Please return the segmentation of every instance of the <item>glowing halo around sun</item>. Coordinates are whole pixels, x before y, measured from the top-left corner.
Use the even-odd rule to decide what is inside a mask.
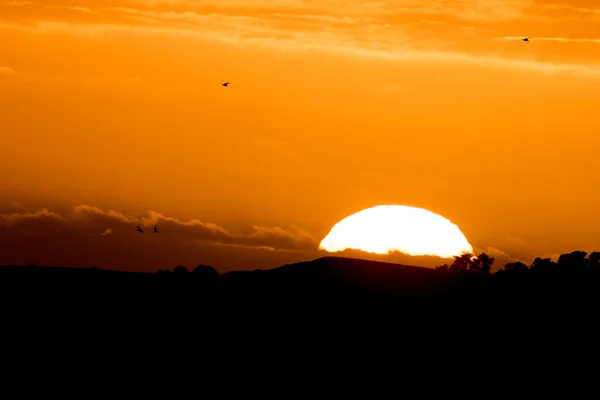
[[[413,256],[438,256],[444,258],[448,258],[465,253],[472,253],[473,249],[459,228],[447,219],[426,209],[397,205],[381,205],[366,209],[345,218],[335,225],[324,239],[320,243],[319,248],[331,252],[343,251],[347,249],[360,250],[371,253],[380,254],[387,254],[394,251],[401,252]]]

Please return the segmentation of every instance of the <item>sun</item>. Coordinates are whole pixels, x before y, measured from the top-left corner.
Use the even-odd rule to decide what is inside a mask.
[[[330,252],[336,252],[348,249],[360,250],[371,253],[382,254],[398,251],[413,256],[438,256],[444,258],[448,258],[465,253],[472,253],[473,249],[459,228],[447,219],[426,209],[397,205],[381,205],[366,209],[345,218],[334,226],[326,237],[320,242],[319,248]]]

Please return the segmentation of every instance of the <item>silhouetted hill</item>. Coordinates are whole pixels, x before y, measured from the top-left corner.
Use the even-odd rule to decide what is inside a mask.
[[[452,281],[451,277],[443,276],[432,269],[413,266],[338,257],[324,257],[312,261],[286,265],[269,270],[241,271],[233,271],[222,275],[222,281],[225,287],[233,293],[241,293],[247,290],[254,291],[260,288],[260,293],[271,295],[276,294],[286,299],[317,298],[321,299],[342,296],[408,297],[427,294],[443,289],[444,285]]]
[[[450,360],[461,363],[472,356],[485,359],[477,368],[496,363],[508,354],[555,354],[559,347],[572,350],[585,340],[585,332],[594,325],[600,290],[600,276],[595,268],[570,268],[540,261],[532,270],[515,264],[497,275],[457,270],[442,270],[340,257],[324,257],[315,260],[282,266],[276,269],[219,273],[209,266],[202,265],[188,269],[181,266],[155,273],[135,273],[86,268],[0,266],[0,300],[4,332],[14,333],[5,343],[21,355],[24,349],[40,350],[50,348],[57,354],[52,359],[63,359],[66,351],[82,356],[90,365],[85,371],[104,368],[90,354],[110,354],[110,362],[119,366],[124,355],[167,369],[192,363],[214,369],[217,361],[225,365],[217,371],[227,371],[244,359],[248,369],[259,368],[264,360],[275,359],[274,367],[284,374],[295,376],[304,384],[306,371],[322,368],[329,374],[343,367],[368,369],[394,361],[414,368],[414,361],[422,361],[430,367],[433,360]]]
[[[237,271],[220,274],[211,267],[201,265],[190,272],[183,266],[151,273],[120,272],[88,268],[17,266],[0,266],[0,299],[5,309],[17,315],[36,315],[40,320],[61,318],[85,320],[99,320],[120,324],[158,324],[162,327],[172,324],[223,330],[273,327],[283,323],[306,327],[310,326],[333,327],[341,324],[361,326],[409,326],[413,329],[458,329],[489,324],[498,328],[546,322],[593,312],[600,303],[600,269],[589,267],[568,268],[569,259],[582,266],[581,256],[574,253],[571,258],[565,257],[561,263],[550,264],[540,261],[535,268],[514,264],[495,274],[453,268],[441,270],[389,263],[337,257],[327,257],[268,270]]]
[[[93,293],[99,299],[108,300],[112,297],[140,295],[157,296],[166,290],[174,290],[170,295],[181,297],[202,295],[203,290],[230,299],[243,298],[246,304],[256,298],[279,296],[287,301],[306,298],[359,297],[363,300],[376,299],[397,299],[414,300],[450,296],[454,299],[465,296],[472,291],[500,294],[504,290],[509,290],[513,296],[525,290],[547,289],[555,286],[589,288],[597,284],[596,279],[600,269],[566,271],[556,268],[545,273],[535,270],[502,270],[493,275],[442,271],[421,267],[340,257],[324,257],[311,261],[291,264],[268,270],[236,271],[220,274],[210,266],[200,265],[190,272],[183,266],[177,266],[172,270],[160,270],[156,273],[125,272],[92,268],[74,268],[54,266],[0,266],[0,290],[5,299],[10,301],[11,295],[28,296],[33,301],[43,294],[49,302],[63,295],[76,293],[84,298],[91,298]]]

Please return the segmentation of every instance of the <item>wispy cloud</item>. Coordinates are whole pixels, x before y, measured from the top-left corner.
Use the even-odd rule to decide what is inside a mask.
[[[576,38],[554,37],[529,37],[530,42],[541,41],[559,42],[576,43],[600,43],[600,39],[592,38]],[[526,36],[519,37],[513,36],[506,36],[508,37],[494,38],[492,39],[497,40],[506,40],[513,41],[520,40]]]
[[[276,1],[252,0],[207,1],[167,0],[124,0],[102,5],[90,0],[81,0],[76,6],[65,0],[58,0],[51,5],[38,2],[13,0],[0,6],[0,26],[24,30],[37,34],[56,33],[85,36],[96,35],[110,35],[134,32],[149,35],[194,37],[227,43],[265,46],[279,49],[303,51],[307,50],[334,51],[361,57],[368,57],[396,61],[427,61],[474,64],[551,73],[573,73],[583,75],[600,75],[600,67],[588,61],[552,62],[532,51],[525,60],[523,54],[510,51],[491,38],[516,41],[522,37],[514,36],[515,30],[524,28],[534,21],[557,21],[556,10],[570,9],[593,14],[598,10],[591,8],[580,8],[552,1],[543,4],[529,0],[394,0],[386,2],[367,2],[356,0],[280,0]],[[598,39],[593,37],[568,38],[557,24],[555,36],[535,38],[531,40],[582,43],[598,43]],[[27,6],[27,13],[14,11]],[[580,23],[592,23],[587,19]],[[56,11],[49,12],[48,7]]]
[[[150,211],[139,216],[129,215],[113,210],[103,210],[97,207],[86,205],[79,205],[67,213],[53,212],[47,209],[0,214],[0,226],[18,231],[25,235],[42,233],[51,236],[58,233],[62,238],[66,235],[118,235],[122,237],[124,233],[130,239],[136,237],[135,226],[150,227],[156,224],[161,226],[161,236],[166,240],[188,241],[192,240],[225,245],[237,245],[249,248],[263,248],[289,250],[309,250],[316,249],[317,242],[308,232],[296,226],[282,227],[252,226],[250,231],[246,233],[233,233],[223,227],[213,223],[196,220],[180,220],[155,211]]]
[[[600,8],[596,8],[584,7],[572,4],[561,2],[563,3],[553,3],[552,1],[548,1],[546,4],[542,4],[538,5],[539,8],[549,10],[570,10],[574,11],[578,13],[585,14],[600,15]]]
[[[15,74],[16,72],[15,70],[9,67],[4,66],[0,66],[0,75],[4,75]]]
[[[451,15],[458,18],[469,20],[509,20],[522,17],[524,11],[532,4],[532,0],[392,0],[384,1],[340,0],[318,0],[314,1],[294,0],[273,0],[267,1],[232,0],[220,3],[208,1],[201,3],[206,7],[213,6],[220,10],[229,8],[234,9],[244,8],[269,9],[292,9],[316,12],[352,15],[358,16],[363,15],[383,17],[393,15],[411,14],[428,15]],[[198,6],[198,2],[182,0],[129,0],[130,4],[149,6],[184,6],[189,7]]]
[[[9,7],[17,7],[32,6],[44,8],[49,9],[58,9],[75,11],[83,13],[95,14],[97,12],[87,7],[83,7],[68,5],[59,5],[45,4],[41,2],[28,1],[14,0],[10,0],[5,4]]]
[[[19,212],[4,214],[0,214],[0,223],[8,227],[13,227],[29,221],[40,221],[46,219],[54,221],[64,221],[64,217],[58,213],[49,211],[49,210],[45,208],[34,212]]]
[[[501,250],[491,246],[487,246],[485,250],[482,250],[485,252],[489,255],[499,260],[500,261],[504,261],[504,262],[513,260],[512,259],[512,257],[507,253]]]
[[[199,31],[194,29],[178,28],[159,26],[144,26],[104,25],[97,24],[91,25],[54,22],[41,22],[29,31],[37,33],[57,33],[73,34],[85,36],[94,35],[111,35],[129,32],[133,29],[142,34],[146,34],[194,37],[213,40],[231,44],[251,44],[259,46],[301,51],[306,50],[320,51],[326,53],[336,52],[356,56],[374,58],[390,61],[424,61],[454,63],[499,67],[548,73],[568,73],[591,76],[600,76],[600,66],[592,65],[544,62],[533,60],[520,60],[496,56],[481,56],[472,54],[448,51],[425,50],[375,41],[369,42],[354,42],[332,37],[321,37],[319,41],[312,35],[298,35],[290,34],[280,37],[257,33],[253,36],[233,28],[222,31]]]
[[[154,211],[133,214],[86,205],[80,205],[61,212],[45,208],[34,210],[27,208],[4,212],[0,211],[0,265],[17,265],[35,263],[42,265],[86,266],[96,265],[102,268],[141,271],[155,271],[160,268],[170,268],[178,264],[192,267],[201,263],[211,265],[222,271],[238,269],[268,268],[306,259],[317,252],[317,241],[303,229],[293,226],[255,226],[233,231],[215,223],[193,219],[180,219]],[[152,233],[153,224],[158,224],[161,233]],[[144,229],[144,233],[136,232],[136,224]]]

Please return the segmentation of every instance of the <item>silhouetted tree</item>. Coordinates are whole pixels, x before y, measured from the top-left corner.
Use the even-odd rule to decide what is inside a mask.
[[[469,253],[465,253],[459,256],[454,256],[454,260],[452,264],[449,268],[450,271],[467,271],[469,268],[471,264],[471,259],[473,258],[473,254]]]
[[[215,279],[219,277],[220,275],[213,267],[205,265],[198,265],[192,272],[192,274],[196,277],[198,277],[204,279]]]
[[[474,257],[470,259],[468,269],[469,267],[469,271],[472,272],[478,273],[482,270],[481,261],[478,257]]]
[[[187,274],[188,272],[187,268],[184,266],[178,265],[173,269],[173,273],[178,275],[183,274]]]
[[[573,251],[573,252],[565,254],[560,255],[558,261],[558,266],[561,270],[570,271],[580,271],[586,268],[588,260],[586,258],[587,252],[581,251]]]
[[[506,271],[526,271],[530,268],[525,264],[523,262],[517,261],[518,262],[513,262],[505,264],[506,265],[502,268]]]
[[[440,266],[436,266],[435,269],[441,271],[445,272],[449,271],[449,266],[448,264],[444,264]]]
[[[548,272],[556,268],[556,263],[549,258],[542,258],[539,257],[535,258],[531,266],[531,270],[537,272]]]
[[[483,252],[481,254],[477,256],[477,268],[480,270],[478,271],[486,274],[490,274],[491,268],[496,258],[492,257],[491,257],[487,254]]]
[[[483,252],[478,256],[474,256],[474,254],[466,253],[459,256],[454,256],[454,262],[450,265],[446,264],[436,267],[436,270],[445,271],[467,271],[479,273],[489,274],[495,259]]]
[[[593,252],[589,255],[588,260],[588,268],[593,269],[600,269],[600,252]]]

